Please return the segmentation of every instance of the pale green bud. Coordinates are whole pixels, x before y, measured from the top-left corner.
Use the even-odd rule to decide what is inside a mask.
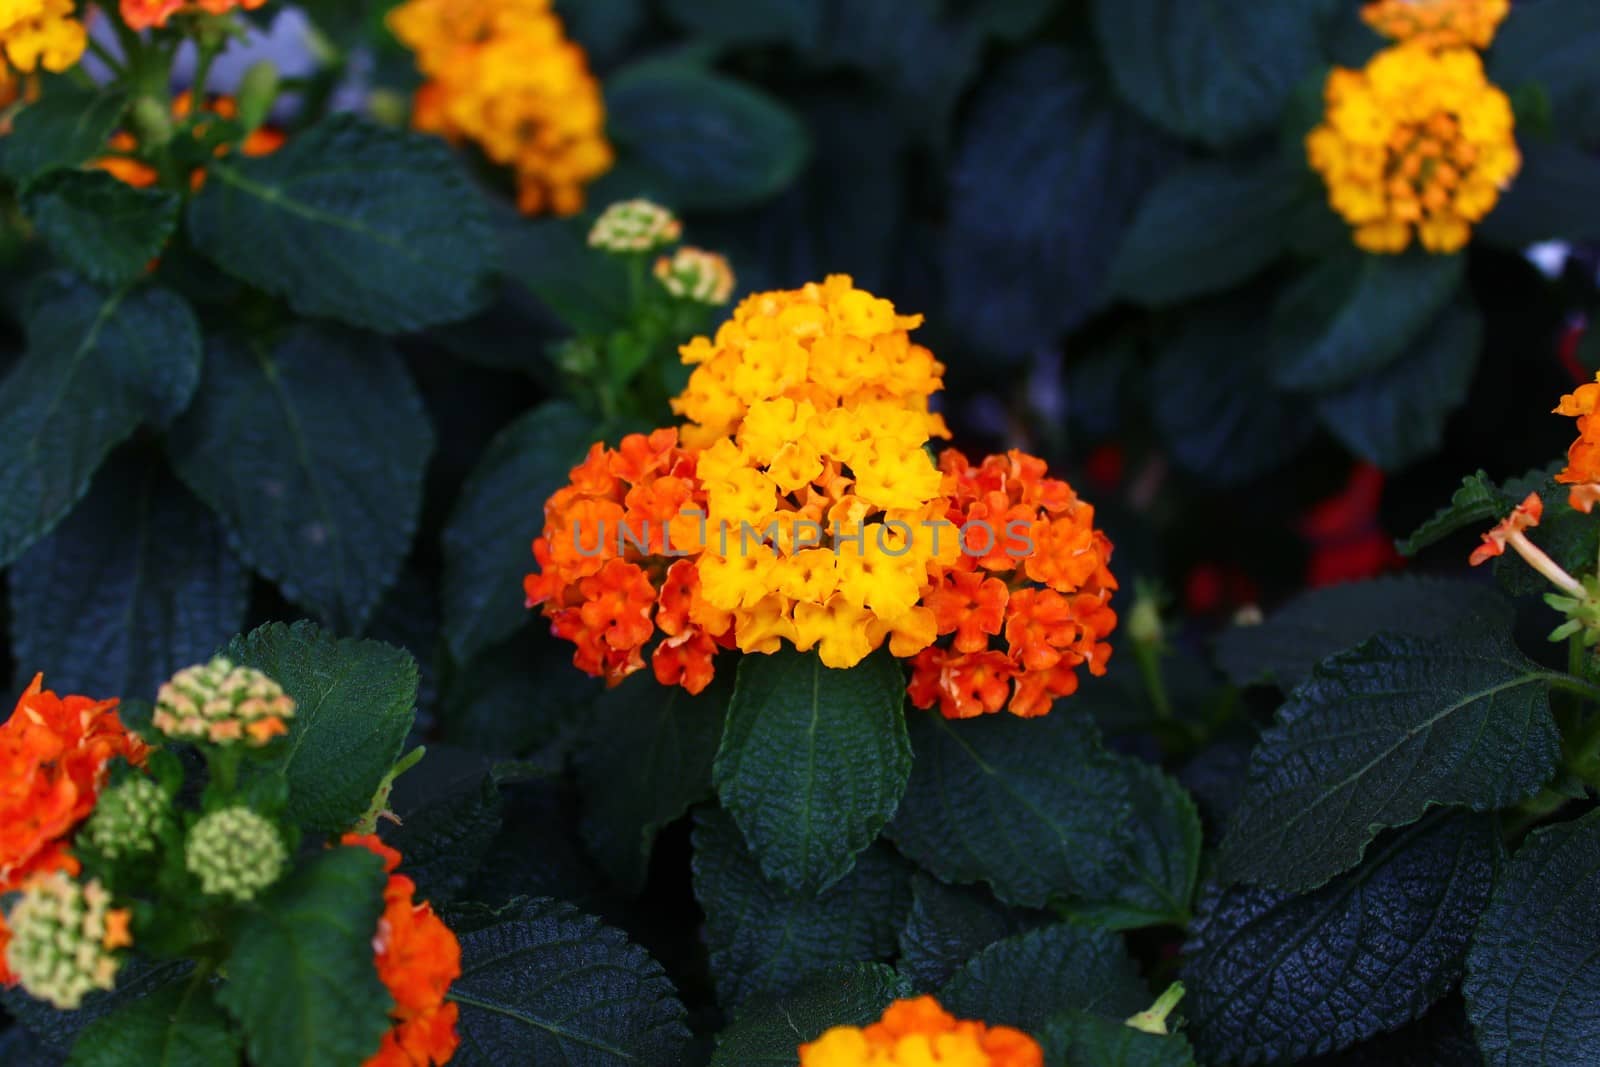
[[[116,859],[122,856],[150,852],[155,849],[159,830],[168,813],[168,797],[152,779],[133,776],[103,793],[85,827],[85,833],[90,844],[107,858]]]
[[[92,990],[112,990],[120,963],[113,950],[130,944],[128,910],[110,908],[110,895],[96,879],[80,884],[64,872],[57,871],[34,880],[26,886],[7,917],[11,935],[5,956],[6,965],[26,992],[62,1010],[75,1010]]]
[[[590,231],[588,242],[590,246],[617,253],[648,252],[677,240],[681,233],[681,224],[669,209],[647,200],[637,199],[613,204],[602,213]]]
[[[235,806],[203,816],[190,830],[185,845],[185,867],[200,880],[203,891],[208,895],[229,897],[240,902],[248,901],[276,881],[286,866],[288,854],[280,835],[273,823],[247,808]]]
[[[207,663],[182,670],[160,688],[151,723],[167,736],[187,740],[206,740],[216,744],[244,743],[255,746],[264,745],[274,737],[287,732],[286,721],[294,716],[295,703],[274,680],[256,669],[234,665],[231,660],[220,655]]]

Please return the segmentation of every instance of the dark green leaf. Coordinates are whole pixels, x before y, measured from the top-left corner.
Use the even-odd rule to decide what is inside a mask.
[[[500,220],[501,255],[508,280],[529,289],[550,312],[575,333],[607,333],[628,321],[630,313],[627,273],[622,259],[593,250],[587,244],[588,227],[583,221],[565,220],[529,221],[510,217]]]
[[[552,401],[532,410],[498,433],[463,486],[443,535],[445,566],[443,592],[445,628],[453,655],[464,661],[513,633],[529,619],[521,579],[536,568],[530,545],[543,529],[543,502],[568,481],[571,468],[580,462],[600,432],[593,420],[565,401]]]
[[[600,65],[608,63],[620,53],[645,20],[647,13],[645,0],[556,0],[555,9],[566,25],[573,41],[582,46],[593,62]]]
[[[487,299],[494,241],[486,206],[446,144],[436,138],[372,125],[352,115],[334,115],[291,138],[280,151],[261,158],[232,157],[211,163],[208,183],[187,210],[193,244],[222,268],[253,285],[284,297],[295,310],[308,316],[324,316],[384,332],[403,332],[466,317]]]
[[[1408,825],[1433,805],[1462,805],[1479,811],[1505,807],[1534,794],[1555,771],[1560,748],[1548,701],[1549,674],[1517,652],[1503,628],[1436,638],[1383,634],[1326,661],[1290,697],[1252,755],[1250,784],[1222,848],[1223,878],[1264,882],[1288,889],[1311,889],[1356,864],[1378,828]]]
[[[1218,485],[1235,487],[1290,461],[1315,430],[1302,401],[1271,389],[1262,361],[1269,346],[1268,332],[1251,298],[1246,296],[1208,305],[1185,316],[1164,345],[1150,373],[1148,394],[1152,399],[1154,420],[1181,466]]]
[[[1398,546],[1404,555],[1413,555],[1463,529],[1474,528],[1481,524],[1491,524],[1501,518],[1513,505],[1490,481],[1485,470],[1463,478],[1461,487],[1455,491],[1449,504],[1438,511]]]
[[[1462,627],[1510,628],[1515,618],[1511,604],[1490,587],[1468,581],[1398,576],[1315,589],[1296,596],[1259,625],[1231,627],[1219,637],[1216,649],[1218,664],[1234,683],[1241,686],[1268,680],[1287,691],[1309,678],[1316,663],[1355,646],[1382,630],[1434,639]]]
[[[1544,0],[1537,4],[1517,4],[1497,33],[1487,61],[1490,80],[1510,92],[1532,83],[1546,94],[1554,108],[1554,128],[1569,138],[1600,136],[1600,69],[1593,60],[1600,48],[1600,7],[1583,0]]]
[[[1274,382],[1283,389],[1324,391],[1345,387],[1390,365],[1418,339],[1461,286],[1465,257],[1432,255],[1417,250],[1405,256],[1369,255],[1353,251],[1321,261],[1288,288],[1274,310],[1271,372]]]
[[[1160,1036],[1136,1030],[1122,1021],[1079,1011],[1069,1011],[1046,1022],[1037,1035],[1046,1055],[1046,1067],[1195,1067],[1196,1061],[1187,1040],[1181,1035]]]
[[[390,1023],[388,1013],[394,1002],[377,974],[371,948],[383,907],[384,875],[380,858],[363,848],[336,848],[311,858],[258,902],[238,923],[228,963],[228,979],[216,999],[243,1026],[249,1058],[254,1067],[348,1067],[375,1053]]]
[[[697,35],[722,43],[737,44],[785,43],[802,51],[815,47],[821,34],[826,5],[808,0],[665,0],[665,9],[674,21]]]
[[[0,565],[9,564],[62,519],[87,490],[96,469],[108,453],[144,423],[163,426],[187,406],[200,377],[200,341],[193,314],[184,300],[161,288],[103,291],[64,275],[48,275],[34,289],[27,318],[28,352],[0,382],[0,487]]]
[[[1080,898],[1070,903],[1070,915],[1076,920],[1113,930],[1166,924],[1183,926],[1188,921],[1190,904],[1198,873],[1202,842],[1202,829],[1198,813],[1187,791],[1158,768],[1132,755],[1120,761],[1131,783],[1132,814],[1118,835],[1119,859],[1084,885]]]
[[[450,743],[495,756],[518,756],[549,748],[564,748],[574,740],[576,725],[584,720],[587,710],[603,689],[603,684],[573,666],[573,644],[550,635],[547,626],[534,625],[455,669],[446,691],[442,719],[442,738]]]
[[[1122,1019],[1149,1006],[1151,999],[1119,936],[1112,933],[1066,923],[1060,923],[994,943],[969,962],[937,995],[942,1006],[959,1018],[982,1020],[992,1025],[1008,1025],[1032,1032],[1057,1013],[1074,1008]]]
[[[452,985],[449,996],[459,1005],[461,1045],[451,1063],[460,1067],[487,1067],[510,1063],[561,1064],[571,1067],[610,1067],[677,1064],[688,1040],[684,1011],[660,965],[622,933],[562,902],[543,899],[518,901],[495,913],[477,907],[468,914],[446,916],[461,944],[462,974]]]
[[[1338,392],[1322,394],[1316,398],[1316,412],[1324,427],[1359,457],[1387,469],[1399,468],[1435,451],[1442,439],[1446,420],[1465,402],[1477,365],[1483,334],[1481,316],[1471,305],[1459,304],[1447,308],[1397,361]]]
[[[584,717],[573,763],[586,809],[580,828],[588,848],[613,879],[635,893],[643,886],[654,841],[658,832],[712,792],[712,766],[722,734],[733,686],[732,671],[724,668],[704,692],[692,697],[679,687],[663,689],[647,671],[602,695]]]
[[[1600,158],[1577,144],[1562,142],[1550,143],[1524,140],[1521,145],[1524,166],[1498,204],[1478,227],[1477,236],[1489,242],[1515,251],[1543,240],[1587,241],[1600,239],[1600,200],[1593,196],[1593,190],[1600,182]]]
[[[945,881],[960,883],[987,882],[1003,902],[1039,907],[1100,881],[1121,862],[1118,841],[1132,810],[1129,778],[1116,760],[1101,748],[1098,735],[1087,718],[1062,711],[1041,718],[1024,719],[1004,714],[954,722],[932,713],[915,713],[910,722],[915,759],[908,793],[887,832],[900,851]]]
[[[1592,905],[1600,891],[1600,810],[1581,818],[1533,832],[1502,874],[1478,927],[1468,958],[1464,993],[1485,1063],[1500,1067],[1561,1067],[1590,1061],[1600,1037],[1600,1020],[1593,1007],[1600,999],[1600,978],[1594,963],[1600,952],[1600,911]]]
[[[189,982],[171,984],[86,1027],[69,1057],[68,1067],[228,1067],[239,1062],[240,1040],[214,999],[208,982]]]
[[[1149,305],[1170,304],[1226,289],[1258,272],[1283,252],[1293,230],[1289,223],[1297,191],[1296,181],[1276,159],[1241,162],[1226,160],[1193,162],[1175,171],[1148,193],[1119,249],[1110,275],[1115,294]]]
[[[1215,146],[1273,130],[1298,81],[1320,60],[1320,0],[1284,0],[1252,8],[1247,16],[1223,0],[1095,0],[1093,7],[1097,37],[1121,94],[1147,117],[1178,135]]]
[[[836,1026],[864,1026],[878,1019],[890,1002],[910,995],[910,986],[886,964],[842,964],[819,972],[788,995],[753,997],[717,1037],[717,1047],[710,1067],[798,1067],[798,1047]]]
[[[41,671],[59,691],[153,699],[160,684],[179,669],[206,660],[223,638],[239,630],[248,603],[248,574],[228,548],[216,518],[173,481],[160,461],[136,452],[115,456],[99,473],[87,498],[58,528],[23,555],[9,576],[12,646],[25,672]]]
[[[141,276],[160,253],[177,225],[179,201],[175,194],[157,189],[137,189],[102,171],[61,171],[33,184],[23,199],[23,209],[56,256],[90,280],[110,285],[130,282]]]
[[[887,959],[895,953],[897,932],[903,925],[909,904],[909,877],[904,865],[887,850],[875,848],[862,853],[850,874],[816,896],[794,892],[765,879],[733,820],[717,808],[699,813],[693,837],[695,895],[706,915],[705,939],[709,946],[711,968],[721,1004],[728,1009],[759,993],[780,994],[795,988],[807,977],[833,964]]]
[[[1392,836],[1359,867],[1307,896],[1261,887],[1208,888],[1184,955],[1185,1013],[1191,1022],[1193,1039],[1210,1063],[1290,1062],[1342,1048],[1418,1017],[1459,979],[1471,934],[1491,889],[1497,840],[1489,818],[1441,813]]]
[[[148,997],[155,996],[163,988],[186,979],[194,966],[187,960],[153,961],[136,953],[125,958],[119,969],[115,990],[91,992],[77,1010],[64,1012],[30,996],[17,987],[0,986],[0,1005],[20,1026],[36,1036],[49,1051],[63,1058],[86,1027]]]
[[[502,825],[502,803],[498,785],[487,758],[442,746],[430,746],[421,763],[398,778],[388,808],[400,818],[399,826],[380,825],[384,841],[403,855],[403,872],[417,884],[416,898],[443,905],[456,899],[489,854]]]
[[[1454,1067],[1459,1064],[1482,1064],[1484,1060],[1474,1039],[1464,1003],[1458,994],[1452,994],[1427,1012],[1418,1020],[1360,1043],[1340,1053],[1307,1061],[1304,1067]]]
[[[65,1061],[62,1054],[53,1050],[24,1027],[20,1026],[11,1026],[0,1031],[0,1062],[4,1062],[9,1067],[64,1067]]]
[[[1005,62],[976,96],[967,113],[951,178],[951,214],[943,261],[950,316],[969,341],[985,353],[1011,361],[1021,360],[1083,322],[1110,299],[1110,260],[1147,189],[1169,159],[1169,147],[1120,106],[1093,72],[1093,57],[1053,47],[1036,47]]]
[[[284,775],[290,786],[290,814],[302,827],[322,834],[346,831],[365,810],[394,763],[412,723],[417,683],[417,665],[406,652],[374,641],[332,638],[307,621],[290,626],[278,622],[266,625],[231,642],[226,653],[237,663],[258,669],[280,683],[297,704],[288,735],[275,759],[266,765],[269,772]]]
[[[899,969],[919,991],[931,991],[945,984],[961,967],[992,943],[1043,925],[1049,918],[1048,913],[1005,906],[982,886],[951,886],[920,872],[912,878],[913,902],[907,922],[899,937]]]
[[[668,61],[650,61],[628,66],[605,81],[608,128],[617,145],[643,170],[644,186],[632,192],[648,193],[679,210],[729,210],[759,202],[781,191],[799,174],[810,148],[805,128],[778,102],[749,87],[687,64]]]
[[[872,843],[896,810],[911,772],[911,749],[902,712],[905,684],[902,664],[882,650],[847,671],[827,668],[816,654],[785,650],[773,654],[742,657],[712,775],[723,804],[738,824],[766,876],[794,889],[814,892],[835,883],[850,870],[858,853]]]
[[[339,630],[360,630],[395,579],[409,550],[421,507],[423,473],[433,446],[433,434],[416,389],[398,356],[381,338],[300,325],[270,348],[263,342],[213,338],[202,386],[191,412],[176,426],[168,444],[178,475],[219,514],[238,553],[258,571],[278,583],[287,596]]]
[[[56,84],[37,101],[18,113],[0,151],[0,169],[14,182],[23,185],[48,172],[81,164],[102,151],[120,121],[128,98],[121,90]]]

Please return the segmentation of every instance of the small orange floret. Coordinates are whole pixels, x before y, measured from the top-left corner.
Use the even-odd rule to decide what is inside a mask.
[[[1477,566],[1504,553],[1508,539],[1526,529],[1538,526],[1542,517],[1542,500],[1537,493],[1530,493],[1506,518],[1482,536],[1483,544],[1474,550],[1469,559],[1470,565]]]

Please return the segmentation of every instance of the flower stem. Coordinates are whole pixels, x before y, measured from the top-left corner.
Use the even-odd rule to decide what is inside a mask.
[[[1512,531],[1506,540],[1529,565],[1568,595],[1580,599],[1585,598],[1586,594],[1581,584],[1520,531]]]

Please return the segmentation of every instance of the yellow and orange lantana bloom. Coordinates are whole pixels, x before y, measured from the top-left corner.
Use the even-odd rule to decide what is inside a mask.
[[[923,996],[890,1004],[879,1021],[862,1028],[845,1026],[830,1029],[812,1042],[799,1046],[800,1067],[1044,1067],[1042,1047],[1024,1032],[1005,1026],[990,1027],[981,1022],[958,1020],[942,1008],[932,996]]]

